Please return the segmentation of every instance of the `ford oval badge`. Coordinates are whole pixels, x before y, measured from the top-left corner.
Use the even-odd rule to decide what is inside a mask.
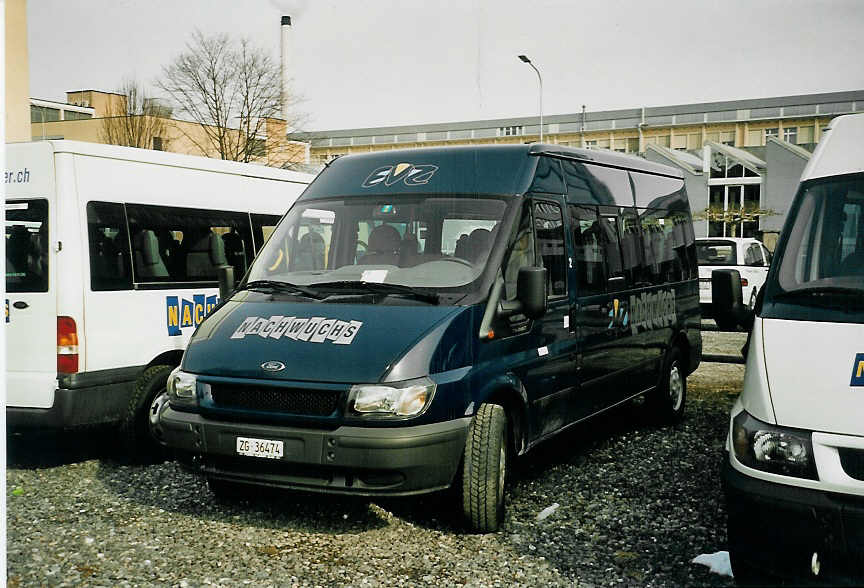
[[[266,371],[276,372],[284,370],[286,366],[284,363],[277,361],[266,361],[259,366]]]

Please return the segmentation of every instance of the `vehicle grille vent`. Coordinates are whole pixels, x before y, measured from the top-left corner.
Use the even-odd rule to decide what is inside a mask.
[[[844,448],[838,448],[841,465],[847,475],[857,480],[864,481],[864,450]]]
[[[218,408],[262,411],[266,412],[313,416],[332,416],[338,408],[341,394],[340,390],[314,390],[298,388],[219,384],[211,384],[211,392],[214,404]]]

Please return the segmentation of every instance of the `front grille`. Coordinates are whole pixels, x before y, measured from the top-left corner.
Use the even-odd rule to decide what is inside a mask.
[[[211,394],[216,408],[262,411],[267,412],[314,416],[330,416],[338,409],[341,394],[340,390],[313,390],[301,388],[216,384],[211,384]]]
[[[838,448],[841,465],[848,476],[860,481],[864,481],[864,450],[844,448]]]

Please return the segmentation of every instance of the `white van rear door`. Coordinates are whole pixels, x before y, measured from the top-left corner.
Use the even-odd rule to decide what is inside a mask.
[[[57,288],[52,241],[54,230],[52,219],[53,211],[46,194],[43,198],[7,198],[5,226],[6,261],[6,294],[7,406],[47,408],[52,406],[56,387],[57,319]]]
[[[864,387],[861,383],[864,370],[859,364],[864,355],[864,325],[857,323],[839,323],[793,320],[763,319],[763,334],[765,360],[771,396],[778,425],[831,433],[864,436]]]

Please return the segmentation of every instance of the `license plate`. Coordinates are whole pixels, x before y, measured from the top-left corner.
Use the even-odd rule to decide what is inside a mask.
[[[284,441],[240,437],[236,437],[236,452],[241,455],[274,459],[279,459],[283,457],[284,451]]]

